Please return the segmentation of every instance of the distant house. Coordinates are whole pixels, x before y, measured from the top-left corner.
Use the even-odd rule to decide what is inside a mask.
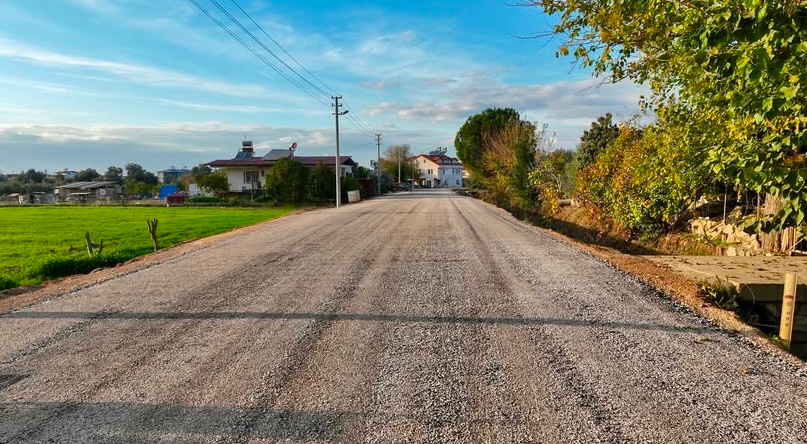
[[[234,159],[218,160],[205,164],[213,168],[222,171],[227,175],[230,186],[230,192],[239,193],[262,189],[267,171],[279,160],[285,158],[291,158],[305,166],[312,168],[320,164],[333,167],[335,163],[335,156],[295,156],[296,143],[288,149],[273,149],[263,156],[256,156],[253,145],[251,141],[243,141],[241,149]],[[349,156],[340,156],[339,163],[341,177],[351,177],[354,169],[358,164]]]
[[[185,168],[176,168],[172,166],[167,169],[157,172],[157,176],[159,183],[174,183],[180,178],[190,174],[192,170]]]
[[[90,181],[88,182],[75,182],[56,187],[54,193],[59,201],[72,200],[85,201],[102,200],[111,200],[120,196],[122,187],[114,182],[104,181]]]
[[[65,169],[54,173],[54,177],[59,177],[67,181],[75,180],[78,176],[78,172],[76,171],[68,170],[66,167]]]
[[[41,192],[33,192],[29,193],[14,193],[9,195],[8,198],[12,200],[17,202],[22,205],[29,204],[52,204],[55,202],[55,198],[54,194],[47,193]]]
[[[446,155],[444,150],[439,150],[426,154],[422,154],[415,157],[415,165],[419,174],[419,185],[429,188],[459,188],[463,186],[464,168],[461,162],[457,159]]]

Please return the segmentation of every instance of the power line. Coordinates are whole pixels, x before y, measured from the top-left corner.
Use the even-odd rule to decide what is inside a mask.
[[[188,0],[193,4],[211,20],[283,78],[318,102],[326,106],[333,106],[315,95],[314,91],[330,98],[334,98],[330,94],[311,82],[283,60],[267,46],[216,0],[209,0],[213,5],[257,44],[294,74],[315,90],[310,90],[276,66],[231,30],[199,3],[195,0]],[[335,91],[305,67],[286,50],[253,19],[235,0],[230,1],[268,38],[292,60],[313,78],[329,90]],[[355,112],[347,103],[343,102],[345,109],[351,113],[344,113],[347,119],[359,132],[374,139],[374,134],[361,120]]]
[[[333,94],[337,94],[336,91],[325,83],[318,77],[310,71],[288,52],[284,47],[265,31],[263,27],[259,24],[242,8],[238,4],[235,0],[230,0],[254,25],[282,51],[301,68],[313,78],[316,80]],[[327,95],[330,94],[318,88],[317,89],[321,92]]]
[[[283,72],[263,56],[245,42],[228,28],[220,21],[216,18],[206,9],[195,0],[188,0],[192,3],[212,21],[229,34],[229,35],[257,57],[273,70],[296,87],[320,103],[326,106],[330,106],[330,104],[319,98],[306,89]]]
[[[251,32],[237,19],[230,14],[217,0],[209,0],[212,4],[224,14],[237,26],[255,42],[289,70],[322,94],[326,97],[330,96],[326,93],[306,79],[282,60]],[[284,75],[287,80],[292,81],[292,80]]]
[[[253,40],[273,57],[298,77],[326,97],[330,97],[329,93],[320,88],[301,75],[278,56],[261,41],[238,20],[231,14],[216,0],[208,0],[232,21],[237,26]]]

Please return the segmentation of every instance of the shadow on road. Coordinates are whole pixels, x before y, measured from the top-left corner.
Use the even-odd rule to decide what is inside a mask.
[[[311,320],[335,322],[344,321],[356,321],[410,323],[453,324],[458,326],[467,325],[490,325],[535,326],[548,325],[610,329],[651,330],[673,332],[687,332],[700,331],[704,329],[672,325],[554,318],[526,318],[439,316],[347,313],[343,314],[320,313],[250,312],[82,312],[23,312],[6,314],[1,319],[50,319],[113,320],[234,320],[243,319],[266,320]]]
[[[145,404],[121,402],[20,402],[16,403],[0,403],[0,410],[3,414],[3,423],[0,427],[0,440],[16,432],[6,429],[13,424],[26,424],[32,417],[53,418],[68,416],[71,422],[70,430],[59,430],[58,435],[62,438],[75,434],[77,441],[89,438],[96,442],[172,442],[165,440],[165,434],[174,435],[221,436],[227,438],[267,439],[296,442],[328,442],[340,439],[344,434],[344,422],[358,414],[352,412],[251,408],[230,408],[214,406],[183,406],[167,404]],[[254,423],[241,424],[243,418],[256,418]]]

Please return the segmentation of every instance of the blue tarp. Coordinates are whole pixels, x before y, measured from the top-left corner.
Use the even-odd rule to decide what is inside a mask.
[[[178,191],[178,189],[177,185],[164,185],[160,187],[159,198],[161,199],[165,199],[169,194],[174,193]]]

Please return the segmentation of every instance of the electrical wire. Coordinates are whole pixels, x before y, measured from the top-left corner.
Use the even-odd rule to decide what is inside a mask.
[[[278,74],[294,85],[296,87],[323,105],[331,107],[329,106],[331,105],[315,95],[284,73],[278,68],[239,37],[214,16],[211,13],[195,0],[188,0],[193,4],[213,22],[229,34],[229,35],[257,57]]]
[[[320,92],[327,95],[331,94],[335,95],[339,95],[336,91],[324,82],[304,66],[269,34],[265,31],[263,27],[254,20],[235,0],[230,1],[268,38],[282,51],[301,68],[324,87],[330,91],[330,93],[326,92],[321,89],[317,88]]]
[[[205,8],[195,0],[188,0],[193,4],[211,20],[278,74],[299,89],[323,105],[331,107],[333,105],[326,102],[312,92],[272,63],[215,17]],[[311,82],[279,57],[216,0],[208,0],[234,24],[253,40],[256,44],[262,48],[289,70],[317,92],[330,98],[329,93]],[[235,0],[230,1],[268,38],[284,53],[314,79],[336,95],[335,91],[298,61],[256,22]],[[351,111],[344,116],[359,132],[374,139],[376,134],[367,128],[355,112],[347,103],[343,102],[346,110]]]

